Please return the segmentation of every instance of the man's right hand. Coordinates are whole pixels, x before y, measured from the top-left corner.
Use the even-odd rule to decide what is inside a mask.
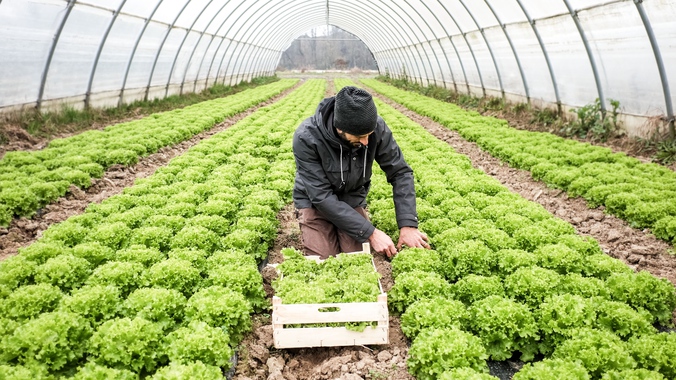
[[[375,229],[371,236],[369,237],[369,241],[371,246],[376,252],[385,254],[389,259],[397,254],[397,250],[391,238],[385,233],[379,229]]]

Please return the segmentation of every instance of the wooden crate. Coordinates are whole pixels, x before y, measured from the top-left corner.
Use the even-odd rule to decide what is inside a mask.
[[[380,345],[389,343],[389,316],[387,304],[387,294],[382,291],[382,286],[379,281],[381,294],[377,298],[377,302],[349,303],[302,304],[284,304],[281,298],[274,296],[272,303],[272,318],[274,345],[276,349],[288,348],[321,347],[363,345]],[[343,323],[346,322],[378,322],[376,327],[367,326],[363,332],[351,331],[344,327],[317,327],[285,328],[284,325],[297,325],[321,323]],[[351,252],[349,254],[371,253],[369,243],[363,243],[363,251]],[[318,256],[309,256],[306,258],[321,262]],[[336,308],[338,311],[326,311],[328,308]]]

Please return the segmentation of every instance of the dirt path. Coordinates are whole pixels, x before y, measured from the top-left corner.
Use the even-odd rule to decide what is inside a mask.
[[[207,131],[202,132],[185,141],[173,146],[161,148],[158,152],[142,158],[133,166],[114,165],[107,170],[102,178],[94,179],[92,186],[84,191],[72,185],[68,193],[63,197],[41,209],[31,218],[22,218],[14,219],[8,228],[0,228],[0,260],[16,254],[19,248],[27,246],[36,241],[50,225],[63,221],[72,216],[83,213],[89,204],[98,203],[114,195],[121,193],[124,188],[132,185],[136,179],[147,177],[154,173],[157,168],[167,165],[171,159],[184,153],[190,148],[203,140],[223,131],[262,107],[269,105],[284,97],[303,83],[299,81],[297,85],[258,105],[225,120]]]

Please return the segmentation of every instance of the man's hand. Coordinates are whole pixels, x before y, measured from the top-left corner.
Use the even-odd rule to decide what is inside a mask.
[[[416,228],[412,227],[404,227],[400,229],[400,234],[397,246],[397,250],[401,249],[403,244],[412,248],[414,247],[430,249],[427,235],[423,233]]]
[[[392,240],[388,235],[379,229],[375,229],[369,239],[371,246],[376,252],[385,254],[389,258],[393,257],[397,253],[397,249],[396,249]]]

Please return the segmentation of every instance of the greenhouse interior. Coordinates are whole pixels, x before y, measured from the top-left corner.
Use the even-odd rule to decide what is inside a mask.
[[[465,380],[661,380],[676,379],[676,27],[675,0],[0,0],[0,379],[24,379]]]

